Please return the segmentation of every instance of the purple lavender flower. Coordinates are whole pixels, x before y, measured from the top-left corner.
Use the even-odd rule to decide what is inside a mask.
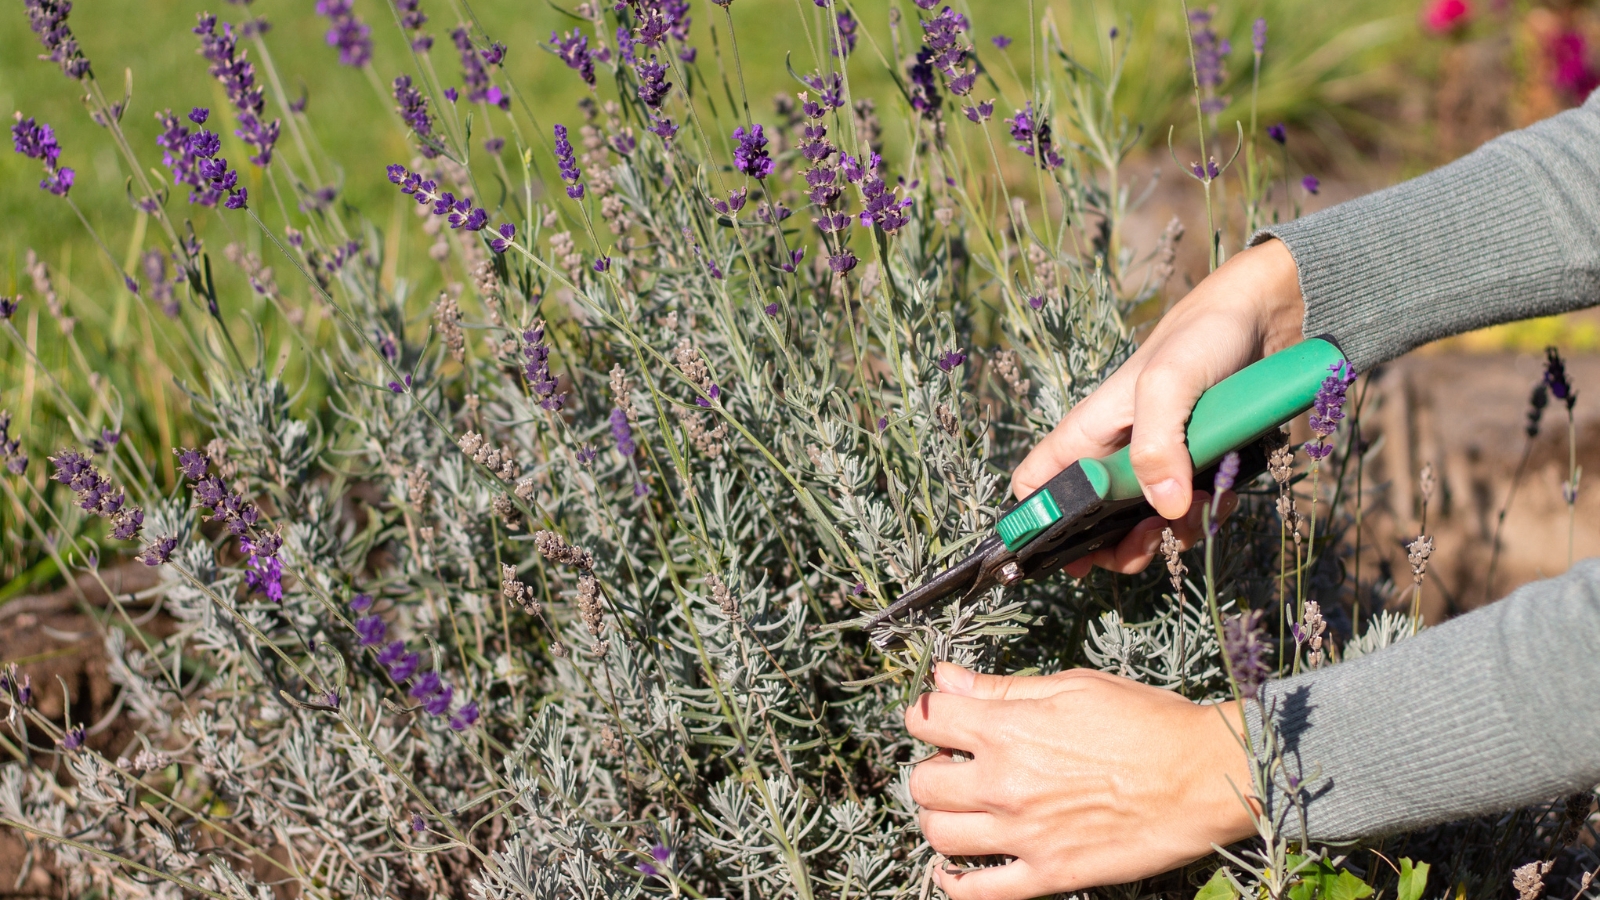
[[[968,47],[964,34],[970,28],[967,18],[946,5],[933,17],[922,22],[925,44],[932,55],[927,61],[945,75],[947,88],[953,95],[962,96],[969,93],[975,81],[975,72],[967,71]]]
[[[0,295],[0,320],[8,320],[13,317],[19,307],[18,298],[11,298]]]
[[[659,866],[666,866],[670,861],[672,854],[672,849],[659,842],[650,847],[651,862],[640,861],[636,866],[637,870],[648,877],[660,874]]]
[[[1065,161],[1054,149],[1051,128],[1047,118],[1035,114],[1031,101],[1026,107],[1007,120],[1016,149],[1031,157],[1035,157],[1040,168],[1048,170],[1059,168]]]
[[[272,160],[272,147],[277,146],[280,127],[277,118],[268,123],[261,119],[266,107],[261,86],[256,83],[256,67],[247,59],[250,53],[239,49],[234,36],[234,27],[224,23],[221,34],[216,34],[216,16],[207,13],[200,16],[200,24],[194,27],[194,34],[200,35],[200,52],[211,65],[207,70],[221,85],[238,116],[238,128],[233,133],[256,150],[250,158],[251,164],[266,167]]]
[[[330,28],[326,35],[327,44],[339,49],[339,60],[342,65],[360,68],[371,60],[372,50],[370,28],[355,15],[352,0],[318,0],[315,8],[316,14],[330,19]]]
[[[1221,170],[1219,165],[1214,158],[1209,158],[1204,164],[1196,162],[1191,164],[1190,169],[1193,176],[1202,181],[1212,181],[1219,177]]]
[[[775,302],[767,304],[764,308],[764,314],[775,319],[779,314],[780,310],[779,304]]]
[[[465,704],[450,717],[449,724],[452,729],[458,732],[465,731],[479,720],[479,710],[475,701],[471,701]]]
[[[932,64],[933,54],[931,50],[924,48],[917,52],[915,60],[908,70],[910,105],[925,119],[932,120],[937,119],[942,105],[942,98],[936,86],[935,71]]]
[[[475,47],[468,30],[463,27],[452,30],[451,35],[462,66],[468,102],[485,102],[505,110],[510,110],[510,97],[493,84],[479,52]],[[447,97],[451,95],[455,89],[446,90]],[[453,103],[456,97],[450,96]]]
[[[668,117],[661,116],[652,118],[648,130],[657,135],[665,145],[670,146],[678,130],[678,126]]]
[[[72,751],[80,749],[84,745],[86,738],[86,730],[82,725],[66,730],[61,741],[61,746],[66,750]]]
[[[648,61],[639,61],[635,68],[639,83],[637,94],[641,102],[652,111],[660,109],[673,85],[664,79],[669,67],[656,61],[656,57],[652,55]]]
[[[1223,651],[1229,665],[1230,674],[1242,697],[1248,699],[1256,698],[1269,673],[1265,658],[1267,649],[1260,625],[1263,610],[1250,610],[1230,617],[1223,625]]]
[[[588,46],[588,38],[575,28],[569,35],[562,36],[557,32],[551,32],[550,42],[557,54],[569,68],[578,72],[587,85],[594,86],[596,82],[593,55]]]
[[[802,81],[810,89],[818,92],[820,105],[827,111],[844,107],[843,77],[840,73],[835,72],[825,77],[817,74],[802,76]],[[821,118],[821,112],[806,111],[807,117],[813,119]]]
[[[423,710],[430,716],[437,717],[445,714],[448,710],[453,698],[453,688],[448,684],[442,684],[438,691],[429,696],[422,701]]]
[[[1310,429],[1318,437],[1316,442],[1305,447],[1307,454],[1313,461],[1319,461],[1331,454],[1333,448],[1325,440],[1337,431],[1339,422],[1344,418],[1344,407],[1348,388],[1356,380],[1356,372],[1343,360],[1329,367],[1330,375],[1325,378],[1314,399],[1313,410],[1309,418]]]
[[[1239,453],[1235,451],[1229,451],[1220,463],[1214,479],[1214,487],[1216,495],[1233,489],[1240,470],[1241,462]]]
[[[498,254],[503,254],[511,245],[515,235],[515,226],[510,223],[503,223],[497,228],[498,237],[493,237],[488,241],[492,251]]]
[[[355,628],[362,646],[377,646],[385,641],[387,633],[387,626],[379,616],[373,614],[358,619],[355,624]]]
[[[173,175],[173,184],[186,184],[190,187],[189,203],[199,203],[204,207],[214,207],[222,198],[222,191],[213,191],[209,179],[200,178],[200,161],[189,146],[189,128],[169,109],[155,117],[162,125],[162,133],[155,138],[155,144],[162,149],[162,163]],[[189,120],[195,120],[195,115],[200,114],[200,122],[204,122],[207,110],[198,108],[189,113]]]
[[[908,223],[908,216],[902,211],[913,205],[910,199],[897,200],[895,191],[889,187],[879,173],[880,157],[876,154],[872,154],[868,176],[861,183],[864,207],[858,218],[862,226],[876,225],[889,235]]]
[[[437,182],[410,171],[400,164],[393,164],[387,167],[387,174],[390,181],[400,187],[402,193],[411,195],[419,205],[430,206],[433,214],[445,218],[452,229],[464,229],[470,231],[480,231],[488,225],[488,214],[484,209],[474,206],[469,197],[456,198],[452,192],[439,190]],[[348,247],[335,253],[336,268],[359,251],[359,242],[353,242]]]
[[[421,700],[425,700],[440,692],[445,686],[436,672],[432,670],[428,670],[413,681],[413,686],[409,692],[411,697]]]
[[[275,541],[270,545],[262,541],[253,541],[248,538],[240,538],[240,549],[247,554],[245,584],[247,590],[253,593],[258,592],[265,594],[270,601],[276,604],[281,604],[284,596],[282,581],[282,562],[275,554]]]
[[[602,255],[595,260],[591,267],[594,272],[599,273],[603,273],[609,271],[612,261],[608,255]]]
[[[68,167],[58,167],[57,163],[61,151],[50,125],[37,125],[32,117],[24,118],[17,112],[12,130],[13,146],[16,152],[29,158],[40,160],[45,166],[45,177],[40,183],[41,188],[55,195],[66,197],[75,180],[75,171]]]
[[[584,197],[584,186],[580,180],[582,176],[576,161],[574,149],[568,137],[568,130],[564,125],[557,123],[553,128],[555,139],[555,153],[562,178],[567,184],[566,192],[569,198],[576,200]]]
[[[1268,127],[1267,131],[1269,138],[1280,145],[1286,145],[1287,136],[1286,131],[1286,127],[1282,122]]]
[[[348,606],[353,612],[360,613],[365,612],[372,607],[374,601],[370,595],[365,593],[357,593],[349,602]]]
[[[1227,75],[1224,65],[1225,59],[1231,51],[1231,44],[1227,39],[1219,37],[1212,27],[1212,13],[1204,10],[1192,10],[1189,14],[1189,23],[1194,56],[1193,63],[1196,83],[1205,95],[1201,102],[1201,111],[1210,114],[1218,113],[1227,106],[1227,98],[1215,96],[1215,91],[1226,81]]]
[[[855,48],[857,41],[857,33],[858,24],[849,11],[840,11],[836,17],[838,37],[842,47],[842,54],[839,44],[834,44],[831,48],[831,52],[834,57],[848,58]]]
[[[224,206],[229,209],[244,209],[248,196],[246,188],[238,186],[238,173],[230,168],[227,160],[217,155],[221,148],[220,138],[216,133],[203,129],[187,138],[183,161],[193,167],[185,172],[200,193],[191,193],[191,201],[211,200],[208,205],[214,205],[217,198],[225,197]],[[178,168],[174,166],[174,176],[178,175]]]
[[[50,478],[64,485],[75,493],[79,508],[111,521],[113,539],[126,541],[137,538],[145,516],[138,507],[125,506],[125,495],[121,489],[114,487],[93,464],[90,458],[75,450],[65,449],[49,459],[57,471]]]
[[[411,48],[417,52],[422,53],[432,49],[433,37],[421,33],[422,26],[428,21],[428,17],[420,9],[420,0],[396,0],[396,8],[399,13],[402,28],[411,33]]]
[[[765,178],[773,171],[775,164],[768,154],[767,147],[768,142],[761,124],[754,124],[747,130],[742,126],[737,126],[732,135],[739,145],[734,152],[734,163],[737,170],[746,175],[760,180]]]
[[[178,544],[178,539],[174,536],[163,536],[158,538],[134,558],[148,567],[163,565],[169,561]]]
[[[19,111],[15,116],[15,122],[11,131],[15,152],[29,158],[43,161],[47,168],[55,168],[61,152],[52,128],[49,124],[38,125],[33,118],[23,118]]]
[[[858,260],[854,253],[847,248],[838,253],[829,256],[827,261],[829,266],[835,273],[842,274],[847,273],[856,267]]]
[[[185,449],[175,452],[178,456],[179,469],[185,478],[193,482],[197,482],[205,477],[209,468],[209,462],[205,454],[201,451],[193,449]]]
[[[966,361],[967,357],[960,349],[953,349],[946,352],[936,361],[938,366],[942,372],[948,373],[960,366]]]
[[[1564,403],[1570,412],[1574,407],[1577,395],[1566,372],[1564,361],[1556,347],[1552,346],[1546,348],[1546,364],[1542,382],[1548,389],[1550,396]]]
[[[420,665],[420,656],[414,652],[405,654],[387,665],[390,676],[394,681],[399,682],[409,679]]]
[[[28,457],[20,451],[21,439],[9,437],[9,429],[11,422],[11,417],[9,411],[0,411],[0,460],[4,460],[8,471],[15,475],[22,475],[26,470],[28,463]],[[3,309],[5,298],[0,297],[0,309]]]
[[[548,411],[558,411],[562,409],[565,395],[557,392],[558,380],[550,371],[548,363],[550,351],[545,341],[544,324],[540,321],[522,333],[524,343],[523,354],[526,360],[523,371],[531,392],[542,408]]]
[[[1261,56],[1264,52],[1267,44],[1268,24],[1266,18],[1257,18],[1253,24],[1252,35],[1252,44],[1254,55]]]
[[[79,46],[67,23],[67,18],[73,6],[68,0],[24,0],[24,7],[29,19],[31,30],[37,35],[47,53],[38,59],[56,63],[68,77],[80,80],[91,74],[90,62],[83,55]]]
[[[1303,177],[1301,184],[1305,191],[1311,195],[1318,195],[1320,188],[1321,182],[1315,175],[1307,175]]]
[[[234,133],[256,151],[249,159],[252,164],[263,167],[270,164],[274,147],[280,133],[280,121],[275,119],[268,123],[262,119],[264,109],[263,88],[255,83],[253,64],[247,61],[248,52],[239,50],[231,25],[225,24],[220,35],[216,30],[217,18],[209,14],[202,14],[193,32],[200,38],[202,56],[209,62],[208,73],[224,86],[226,94],[238,117],[238,128]]]
[[[991,42],[998,50],[1005,50],[1013,43],[1012,39],[1005,35],[996,35],[991,38]]]
[[[419,90],[414,87],[409,76],[403,74],[396,77],[393,83],[393,91],[402,120],[408,125],[419,141],[419,150],[423,157],[430,159],[436,158],[441,152],[437,139],[433,137],[431,119],[427,107],[427,100]]]
[[[992,117],[995,103],[992,99],[975,105],[964,108],[964,113],[969,120],[975,123],[982,123],[988,121]]]

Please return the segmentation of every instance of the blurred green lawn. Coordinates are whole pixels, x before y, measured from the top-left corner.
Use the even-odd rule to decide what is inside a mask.
[[[386,86],[413,65],[386,1],[356,0],[356,12],[371,25],[376,47],[371,73],[340,66],[311,0],[261,0],[244,7],[215,0],[77,0],[69,22],[108,96],[132,84],[123,126],[146,167],[161,172],[156,112],[227,105],[221,89],[208,75],[191,29],[202,10],[236,22],[258,14],[272,23],[266,39],[284,86],[292,97],[304,86],[320,147],[341,166],[332,175],[345,203],[385,223],[397,206],[383,166],[412,156]],[[183,362],[164,358],[172,326],[143,315],[65,203],[38,190],[38,163],[6,151],[0,162],[0,293],[25,297],[14,323],[44,364],[80,401],[87,397],[83,369],[107,378],[127,409],[123,430],[171,479],[171,457],[154,449],[202,441],[173,379]],[[1413,8],[1387,0],[1249,0],[1217,6],[1216,28],[1234,44],[1228,64],[1233,105],[1219,117],[1224,134],[1249,113],[1252,21],[1266,17],[1271,32],[1259,99],[1261,124],[1287,120],[1297,135],[1293,147],[1354,161],[1385,132],[1384,105],[1393,98],[1398,61],[1410,54],[1418,31]],[[1180,157],[1193,158],[1194,120],[1182,8],[1177,0],[1062,0],[1033,2],[956,3],[970,17],[981,63],[1004,92],[996,113],[1007,116],[1027,96],[1029,27],[1050,30],[1089,67],[1102,67],[1108,53],[1128,54],[1119,107],[1132,121],[1145,123],[1145,144],[1159,147],[1174,124]],[[91,123],[72,83],[52,64],[36,60],[40,48],[19,2],[0,10],[0,111],[21,113],[56,127],[64,164],[79,172],[71,195],[129,272],[141,251],[160,244],[126,199],[127,173],[106,132]],[[581,120],[574,103],[589,91],[546,47],[551,31],[576,24],[553,4],[422,0],[436,44],[433,65],[446,83],[458,83],[460,69],[447,32],[470,14],[511,50],[506,69],[544,125]],[[731,9],[745,82],[756,121],[774,122],[771,97],[800,89],[785,67],[807,72],[816,64],[803,22],[815,12],[810,0],[734,0]],[[260,323],[272,345],[287,327],[221,259],[224,244],[242,240],[275,267],[288,304],[298,306],[307,292],[242,217],[189,206],[178,191],[167,207],[178,220],[190,215],[217,264],[225,314],[241,335]],[[28,478],[43,488],[45,455],[72,438],[50,401],[44,376],[10,340],[0,341],[0,409],[10,409],[35,461]],[[892,57],[891,8],[914,27],[915,11],[905,0],[865,0],[854,7],[863,36],[849,63],[855,96],[877,98],[891,164],[905,137],[892,126],[905,118],[881,57]],[[723,11],[705,0],[692,0],[701,108],[726,108],[732,48]],[[57,289],[77,323],[80,364],[26,280],[22,262],[32,247],[53,270]],[[0,587],[0,596],[20,588],[19,574],[37,556],[8,503],[0,512]],[[242,165],[255,207],[277,228],[284,219],[269,203],[257,169]],[[224,155],[238,162],[248,156],[223,116]],[[989,43],[999,33],[1017,39],[1003,54]],[[899,47],[913,47],[920,37],[901,27]],[[600,98],[614,95],[602,68]],[[283,114],[269,90],[268,117]]]

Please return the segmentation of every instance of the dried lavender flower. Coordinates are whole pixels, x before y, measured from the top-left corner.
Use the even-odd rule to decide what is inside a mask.
[[[1159,549],[1161,554],[1164,558],[1170,581],[1175,596],[1183,597],[1183,581],[1188,571],[1186,566],[1181,558],[1181,547],[1173,531],[1169,526],[1162,530],[1162,539]]]
[[[1554,866],[1554,860],[1539,861],[1535,860],[1513,869],[1512,887],[1519,893],[1519,900],[1539,900],[1545,889],[1544,878]]]
[[[539,530],[534,536],[536,549],[545,559],[586,571],[593,569],[593,558],[589,551],[572,545],[556,533],[546,530]]]
[[[1420,585],[1425,575],[1434,546],[1432,538],[1426,535],[1420,535],[1407,546],[1408,554],[1407,559],[1413,573],[1414,584]]]

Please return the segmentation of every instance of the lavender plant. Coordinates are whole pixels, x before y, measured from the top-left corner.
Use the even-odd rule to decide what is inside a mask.
[[[865,617],[966,551],[1003,508],[1009,466],[1132,349],[1124,315],[1164,291],[1176,234],[1141,254],[1119,232],[1133,201],[1118,170],[1137,133],[1118,113],[1119,57],[1096,69],[1042,30],[1027,91],[1008,97],[992,79],[966,14],[921,0],[878,42],[875,11],[820,3],[805,11],[811,64],[770,114],[743,98],[734,4],[714,4],[728,47],[714,72],[690,44],[689,6],[672,0],[586,4],[546,48],[592,92],[576,110],[545,109],[499,69],[508,51],[464,12],[437,59],[424,2],[395,2],[392,19],[411,56],[383,61],[351,2],[318,2],[328,45],[394,103],[411,158],[343,161],[385,171],[398,215],[366,217],[334,199],[306,105],[283,92],[265,22],[200,15],[194,35],[229,104],[214,112],[174,96],[154,148],[129,144],[69,29],[69,4],[28,0],[48,57],[78,83],[131,173],[135,204],[158,226],[126,286],[147,318],[177,310],[166,352],[208,440],[200,447],[133,447],[67,394],[57,404],[77,441],[50,459],[77,504],[59,521],[31,514],[26,454],[0,418],[6,496],[63,569],[90,573],[119,553],[160,572],[148,595],[174,627],[157,631],[116,599],[95,621],[133,738],[111,747],[101,724],[48,719],[14,666],[3,680],[13,763],[0,768],[0,821],[51,855],[70,893],[251,898],[284,889],[322,896],[927,897],[931,850],[916,832],[904,774],[922,751],[900,728],[900,711],[937,660],[1020,674],[1086,663],[1206,699],[1255,696],[1273,655],[1266,619],[1289,617],[1314,666],[1336,657],[1314,576],[1334,541],[1310,527],[1304,555],[1288,448],[1274,462],[1281,506],[1254,502],[1206,539],[1204,586],[1192,584],[1174,541],[1168,575],[1041,582],[954,603],[901,626],[907,650],[880,654],[859,630]],[[1260,844],[1136,889],[1182,893],[1215,869],[1232,889],[1280,897],[1314,877],[1342,878],[1344,859],[1291,841],[1284,811],[1266,811]],[[255,241],[223,254],[295,335],[283,346],[228,330],[209,236],[184,224],[188,206],[219,207],[220,229]],[[18,120],[15,149],[44,164],[44,190],[67,202],[72,176],[47,124]],[[903,91],[899,98],[855,96],[850,71],[870,53]],[[1333,454],[1348,373],[1334,373],[1312,456]],[[1345,652],[1368,652],[1404,636],[1380,616]],[[878,106],[899,112],[903,154],[879,144]],[[168,451],[184,486],[163,493],[149,470]],[[1253,573],[1282,569],[1293,532],[1295,594]],[[1289,776],[1269,745],[1255,787]],[[230,126],[245,167],[224,160]],[[313,384],[327,396],[320,409],[299,399]]]

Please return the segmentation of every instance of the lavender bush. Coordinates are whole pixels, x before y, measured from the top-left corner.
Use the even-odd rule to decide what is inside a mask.
[[[577,109],[546,109],[502,72],[508,50],[467,17],[445,28],[445,7],[400,0],[369,23],[349,0],[317,2],[330,52],[390,96],[412,158],[342,162],[385,169],[397,216],[334,203],[306,105],[282,90],[264,20],[200,16],[193,33],[227,108],[173,96],[157,147],[133,146],[69,26],[69,3],[26,0],[36,33],[122,157],[132,202],[154,223],[138,269],[122,274],[143,315],[176,314],[171,364],[209,436],[202,446],[130,446],[112,421],[135,397],[82,407],[53,385],[78,444],[32,460],[73,496],[60,519],[26,514],[34,482],[7,476],[4,491],[62,569],[96,573],[117,553],[160,571],[147,596],[176,626],[157,634],[115,598],[98,624],[134,740],[117,748],[95,743],[103,724],[46,719],[15,668],[4,679],[14,763],[0,768],[0,817],[57,867],[72,895],[599,897],[927,897],[932,853],[916,831],[905,766],[925,752],[901,731],[900,712],[936,659],[1016,674],[1089,664],[1201,698],[1252,697],[1263,676],[1340,659],[1336,542],[1343,516],[1319,510],[1354,456],[1339,444],[1348,373],[1335,373],[1303,481],[1285,447],[1267,489],[1207,541],[1200,581],[1169,546],[1168,574],[1032,584],[948,606],[905,626],[908,650],[879,654],[858,628],[868,615],[964,552],[1005,503],[1008,468],[1132,349],[1125,315],[1164,292],[1181,227],[1150,248],[1129,247],[1120,229],[1136,195],[1119,170],[1138,133],[1117,111],[1127,34],[1107,34],[1102,64],[1073,57],[1044,30],[1030,38],[1042,64],[1020,92],[1002,92],[965,13],[925,0],[888,10],[889,44],[873,37],[882,9],[811,8],[793,91],[768,108],[743,97],[736,37],[743,8],[661,0],[585,6],[542,47],[593,91]],[[1290,838],[1293,810],[1267,810],[1260,842],[1111,896],[1217,891],[1295,897],[1347,876],[1369,891],[1390,876]],[[1206,195],[1232,171],[1216,146],[1222,40],[1196,11],[1195,74]],[[291,327],[290,345],[231,329],[212,268],[227,260]],[[19,116],[13,145],[42,165],[43,190],[70,204],[77,147],[59,147],[48,125]],[[1271,213],[1275,175],[1251,136],[1243,175],[1248,225]],[[1351,656],[1402,639],[1415,625],[1385,612],[1341,646]],[[886,66],[900,94],[870,98],[853,92],[847,63]],[[732,42],[715,65],[690,40],[690,15],[712,16]],[[187,225],[189,206],[215,207],[228,245]],[[373,28],[402,32],[409,57],[375,58]],[[183,487],[163,493],[151,472],[169,451]],[[7,468],[20,477],[31,461],[2,427]],[[1257,779],[1286,777],[1269,749]],[[320,410],[298,400],[311,385],[328,393]]]

